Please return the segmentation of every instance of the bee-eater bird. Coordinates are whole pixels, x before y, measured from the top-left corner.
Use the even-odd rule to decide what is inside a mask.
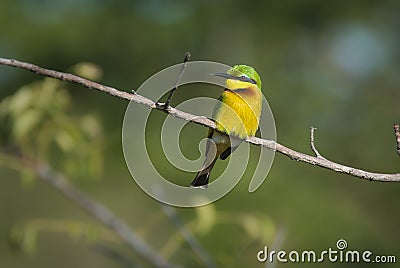
[[[219,99],[220,102],[216,105],[213,115],[216,125],[216,130],[212,129],[209,130],[208,139],[206,147],[206,158],[201,170],[197,174],[191,185],[193,187],[207,188],[208,184],[210,173],[218,157],[224,161],[240,144],[247,136],[254,136],[258,128],[262,105],[261,81],[260,77],[253,67],[245,65],[236,65],[224,73],[213,74],[222,77],[226,79],[226,87]]]

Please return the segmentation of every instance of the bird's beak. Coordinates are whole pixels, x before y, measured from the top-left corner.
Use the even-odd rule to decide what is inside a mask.
[[[226,79],[236,79],[236,77],[226,73],[215,73],[210,75],[222,77]]]

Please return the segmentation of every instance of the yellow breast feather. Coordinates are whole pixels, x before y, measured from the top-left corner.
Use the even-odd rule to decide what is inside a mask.
[[[238,88],[231,90],[225,90],[220,98],[222,102],[218,110],[216,111],[215,118],[217,125],[217,129],[222,132],[232,135],[239,136],[240,138],[244,138],[248,136],[254,136],[258,128],[260,114],[261,112],[261,91],[255,86],[248,87],[248,83],[246,83],[247,88]]]

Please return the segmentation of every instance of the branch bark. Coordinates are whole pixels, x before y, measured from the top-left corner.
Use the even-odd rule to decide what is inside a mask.
[[[400,157],[400,126],[397,124],[396,123],[393,127],[394,129],[395,135],[397,146],[397,152]]]
[[[36,65],[11,59],[0,58],[0,64],[28,70],[37,74],[65,81],[76,83],[88,88],[98,90],[114,96],[148,106],[152,109],[156,109],[178,118],[211,128],[215,129],[215,123],[211,120],[203,116],[199,116],[184,112],[169,106],[165,108],[157,104],[152,100],[140,95],[126,92],[88,80],[78,76],[71,74],[43,68]],[[318,166],[341,173],[347,174],[358,178],[372,181],[391,182],[400,182],[400,173],[390,174],[370,172],[337,163],[321,157],[316,157],[298,152],[274,141],[261,139],[256,137],[249,137],[245,140],[247,142],[273,150],[285,155],[294,160],[299,161]],[[398,147],[400,138],[396,135]]]

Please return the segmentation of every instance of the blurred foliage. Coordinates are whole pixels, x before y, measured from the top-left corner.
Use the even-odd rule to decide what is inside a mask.
[[[36,81],[22,87],[14,94],[3,99],[0,103],[0,118],[2,126],[2,144],[8,146],[7,150],[15,150],[24,157],[52,164],[73,178],[96,178],[101,174],[103,163],[103,133],[101,124],[94,113],[82,115],[74,115],[71,110],[71,98],[64,82],[54,79],[46,78],[40,81]],[[96,66],[89,63],[79,63],[72,68],[77,74],[92,79],[99,79],[102,71]]]
[[[11,247],[18,251],[22,251],[26,253],[34,253],[37,249],[37,245],[38,235],[41,233],[54,233],[67,234],[69,238],[79,242],[82,240],[91,243],[101,240],[114,243],[118,242],[118,240],[112,232],[103,228],[98,227],[97,225],[85,223],[79,221],[44,219],[35,219],[29,221],[24,224],[15,224],[10,232],[9,243]]]
[[[391,126],[400,120],[399,100],[400,40],[398,33],[400,5],[396,0],[331,2],[312,0],[286,1],[187,1],[171,0],[133,1],[117,0],[51,1],[3,0],[0,9],[0,52],[3,57],[15,58],[58,70],[65,70],[79,62],[93,62],[103,70],[102,83],[128,91],[135,88],[157,71],[181,61],[184,52],[190,51],[194,60],[212,60],[232,65],[242,63],[254,66],[261,75],[265,94],[274,113],[279,142],[300,151],[309,152],[309,126],[317,126],[316,145],[322,155],[338,162],[372,171],[399,172],[399,162]],[[391,254],[400,259],[398,243],[400,237],[398,205],[400,201],[398,184],[372,183],[293,161],[277,155],[271,171],[261,188],[251,195],[247,191],[249,176],[247,171],[239,185],[226,196],[212,205],[197,209],[176,209],[179,215],[220,267],[263,267],[256,259],[256,253],[266,245],[270,247],[278,231],[285,230],[285,240],[279,249],[293,250],[334,248],[337,239],[346,239],[350,249],[370,250],[377,254]],[[132,181],[121,152],[121,125],[127,102],[71,84],[38,77],[27,72],[0,66],[1,127],[0,132],[1,149],[11,153],[18,151],[51,164],[59,170],[68,174],[77,186],[103,202],[124,219],[152,245],[185,267],[202,267],[202,263],[184,242],[177,229],[161,211],[158,202],[149,197]],[[6,238],[17,223],[39,218],[57,222],[88,222],[89,218],[46,186],[38,183],[30,190],[21,190],[21,186],[14,178],[24,170],[17,163],[1,157],[0,217],[0,237]],[[0,266],[9,267],[121,267],[118,263],[84,243],[77,243],[61,236],[39,236],[40,247],[34,256],[17,255],[4,243],[0,245]],[[221,93],[213,88],[187,90],[183,87],[176,92],[173,104],[194,96],[217,97]],[[192,140],[199,140],[206,135],[207,129],[191,124],[179,138],[189,151]],[[190,182],[194,175],[178,171],[172,166],[157,167],[165,174],[181,182]],[[159,123],[164,115],[156,112],[151,139],[158,140]],[[151,154],[155,163],[165,158],[160,150],[153,146]],[[117,251],[136,260],[137,255],[120,246]],[[225,163],[217,163],[214,175],[222,171]],[[345,267],[364,267],[363,263],[341,264]],[[198,157],[197,143],[189,157]],[[321,263],[322,267],[337,267],[337,263]],[[291,264],[275,263],[276,267],[289,267]],[[30,226],[22,224],[20,235]],[[5,164],[21,172],[2,168]],[[379,267],[383,265],[371,263],[369,267]],[[297,267],[310,267],[298,262]],[[100,178],[96,182],[85,178]]]

